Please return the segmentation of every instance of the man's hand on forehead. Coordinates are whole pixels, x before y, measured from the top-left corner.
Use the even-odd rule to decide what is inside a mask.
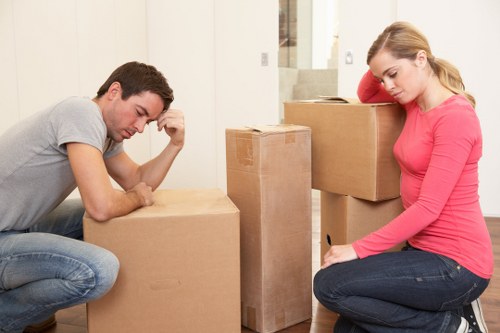
[[[182,111],[177,109],[169,109],[162,112],[158,118],[157,123],[158,131],[164,129],[166,133],[170,136],[171,142],[177,145],[182,146],[184,143],[184,115]]]

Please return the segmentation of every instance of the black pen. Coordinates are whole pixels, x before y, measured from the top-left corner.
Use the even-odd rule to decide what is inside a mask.
[[[328,235],[327,233],[326,238],[328,245],[332,246],[330,245],[332,245],[331,238],[329,234]]]

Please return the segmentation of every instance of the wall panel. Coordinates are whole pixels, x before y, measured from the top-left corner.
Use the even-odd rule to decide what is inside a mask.
[[[2,120],[0,123],[0,135],[8,128],[19,121],[20,117],[18,110],[18,80],[16,66],[15,37],[13,10],[13,0],[0,0],[0,73],[2,73],[0,77],[0,89],[1,93],[0,104],[0,113]]]

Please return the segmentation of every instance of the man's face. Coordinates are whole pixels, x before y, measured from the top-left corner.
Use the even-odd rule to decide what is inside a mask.
[[[125,139],[129,139],[137,132],[142,133],[145,126],[159,117],[164,108],[162,99],[156,94],[146,91],[138,95],[132,95],[126,100],[121,99],[121,90],[119,90],[111,101],[109,110],[105,114],[104,119],[107,127],[108,137],[117,142],[121,142]]]

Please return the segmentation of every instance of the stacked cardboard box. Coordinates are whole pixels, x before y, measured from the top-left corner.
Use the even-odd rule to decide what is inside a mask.
[[[331,102],[297,102],[285,104],[285,123],[298,124],[311,127],[312,133],[312,187],[321,191],[321,200],[322,256],[329,247],[326,243],[326,234],[330,235],[333,243],[340,244],[350,243],[379,228],[401,212],[402,207],[399,195],[400,170],[393,156],[392,148],[401,131],[405,117],[404,110],[397,104],[330,103]]]
[[[241,211],[241,287],[242,325],[261,333],[275,332],[311,318],[312,312],[311,264],[311,131],[308,127],[279,125],[226,130],[227,194]]]
[[[330,246],[326,240],[328,236],[331,240],[331,244],[347,244],[352,242],[365,236],[381,227],[401,213],[403,209],[400,198],[391,199],[375,202],[357,198],[350,196],[322,191],[320,200],[321,220],[321,257],[329,250]],[[392,250],[399,250],[402,246],[397,246]]]
[[[404,110],[398,104],[363,104],[358,102],[336,103],[324,101],[285,102],[285,123],[302,125],[310,127],[312,132],[312,188],[321,190],[321,240],[320,263],[330,247],[327,238],[334,244],[348,244],[378,229],[402,212],[403,208],[399,196],[400,170],[393,156],[392,148],[403,127],[405,116]],[[399,244],[393,250],[401,249]]]
[[[219,189],[202,189],[198,190],[164,190],[155,192],[155,205],[137,210],[128,215],[103,222],[96,222],[88,216],[84,216],[84,236],[85,240],[110,250],[120,259],[120,271],[114,287],[102,298],[87,305],[87,324],[89,333],[101,333],[118,332],[122,333],[153,332],[185,333],[190,332],[240,332],[240,274],[239,211],[226,195]]]
[[[285,103],[285,123],[302,125],[310,127],[312,131],[312,187],[322,191],[347,195],[372,201],[377,201],[399,197],[400,170],[392,155],[392,146],[399,135],[403,126],[405,114],[399,105],[393,104],[328,103],[298,102],[296,103]]]

